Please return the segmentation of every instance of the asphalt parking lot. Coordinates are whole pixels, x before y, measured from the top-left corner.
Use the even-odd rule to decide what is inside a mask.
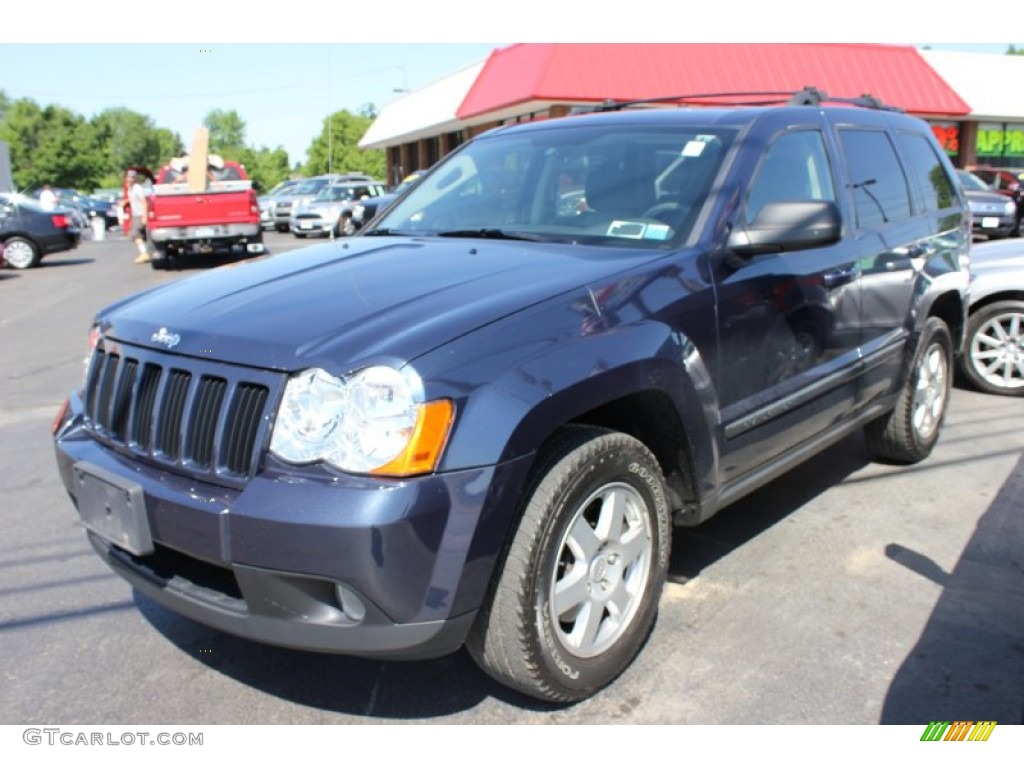
[[[116,238],[83,244],[74,252],[47,257],[36,270],[0,272],[0,486],[7,526],[0,544],[0,722],[8,724],[243,724],[401,723],[922,724],[938,719],[1024,722],[1024,399],[998,398],[956,388],[942,439],[930,459],[911,469],[871,463],[859,434],[851,437],[696,529],[676,529],[668,584],[654,632],[638,661],[612,686],[586,702],[566,707],[543,705],[504,690],[476,669],[464,652],[431,662],[381,662],[311,654],[262,646],[207,629],[151,603],[109,572],[90,549],[56,475],[49,426],[64,396],[81,379],[89,319],[97,308],[120,296],[160,282],[183,279],[202,266],[161,273],[133,263],[133,245]],[[286,235],[268,234],[271,253],[308,244]]]

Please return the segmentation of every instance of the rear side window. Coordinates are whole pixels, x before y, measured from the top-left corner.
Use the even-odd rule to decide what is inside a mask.
[[[931,212],[942,210],[953,206],[956,201],[953,185],[930,141],[920,134],[901,133],[898,137],[898,141],[909,166],[909,172],[922,197],[925,210]]]
[[[906,179],[894,148],[887,134],[881,131],[860,129],[842,129],[839,134],[848,167],[858,224],[862,228],[876,228],[909,218],[911,214],[910,198]]]

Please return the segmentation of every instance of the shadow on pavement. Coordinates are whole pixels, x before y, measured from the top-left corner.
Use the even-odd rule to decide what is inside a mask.
[[[371,718],[416,719],[446,716],[473,708],[488,698],[496,698],[520,709],[542,712],[566,709],[559,705],[549,705],[509,690],[493,681],[480,670],[464,650],[439,659],[420,661],[379,661],[285,649],[253,642],[217,631],[166,610],[135,590],[134,601],[144,618],[177,647],[205,665],[237,681],[277,697],[305,706],[328,711]]]
[[[1024,723],[1024,556],[1019,547],[1024,538],[1024,459],[1023,455],[978,524],[952,573],[947,573],[929,558],[893,542],[886,549],[886,556],[944,589],[915,647],[902,663],[889,688],[880,720],[884,724],[907,724],[924,725],[934,720],[990,720],[1011,724]]]
[[[676,527],[673,532],[673,551],[669,566],[669,582],[684,583],[698,576],[703,570],[753,539],[820,495],[846,481],[848,477],[871,462],[863,437],[857,432],[779,478],[729,506],[704,524],[694,528]]]

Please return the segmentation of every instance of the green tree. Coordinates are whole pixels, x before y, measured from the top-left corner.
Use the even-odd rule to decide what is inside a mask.
[[[327,117],[324,121],[321,133],[312,142],[307,153],[306,174],[313,175],[331,172],[362,172],[381,179],[385,171],[385,157],[382,150],[362,150],[358,148],[358,143],[365,134],[374,119],[367,115],[354,115],[347,110],[340,110]]]
[[[166,128],[158,128],[153,132],[159,149],[160,164],[166,163],[171,158],[184,155],[186,151],[181,138],[178,134]]]
[[[0,123],[0,139],[9,143],[14,183],[21,189],[34,189],[46,183],[56,186],[92,189],[103,175],[104,159],[91,124],[82,117],[62,107],[51,105],[41,108],[31,99],[20,99],[7,105]]]
[[[107,164],[106,171],[121,175],[125,168],[132,165],[153,166],[161,163],[166,159],[160,156],[160,147],[155,135],[155,126],[149,117],[122,107],[107,109],[92,118],[92,123],[98,143]]]
[[[217,110],[210,111],[203,120],[203,124],[209,131],[209,143],[210,151],[220,155],[226,159],[239,161],[239,152],[245,148],[245,123],[235,110]]]
[[[1024,55],[1024,47],[1019,48],[1012,44],[1010,44],[1006,52],[1008,56],[1009,55]]]
[[[279,145],[274,151],[262,146],[259,150],[244,147],[238,159],[245,167],[247,174],[253,181],[256,188],[263,191],[269,190],[279,182],[291,176],[287,152]]]

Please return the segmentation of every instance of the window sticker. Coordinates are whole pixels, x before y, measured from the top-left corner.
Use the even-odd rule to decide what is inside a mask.
[[[683,157],[700,157],[707,145],[705,142],[698,139],[687,141],[681,153]]]
[[[609,225],[607,233],[608,236],[636,239],[642,239],[649,225],[639,222],[616,220]]]
[[[666,224],[648,224],[642,237],[649,240],[668,240],[671,234],[671,227]]]

